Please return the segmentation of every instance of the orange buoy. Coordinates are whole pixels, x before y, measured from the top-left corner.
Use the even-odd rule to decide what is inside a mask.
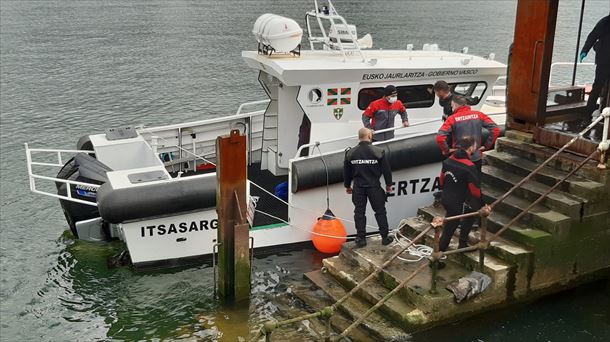
[[[346,242],[347,233],[345,228],[340,219],[335,218],[333,213],[328,208],[325,213],[317,222],[313,228],[312,241],[317,250],[323,253],[338,253],[341,249],[342,245]]]

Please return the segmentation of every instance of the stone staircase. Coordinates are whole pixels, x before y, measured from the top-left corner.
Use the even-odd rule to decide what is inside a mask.
[[[426,268],[361,324],[350,338],[358,340],[401,340],[406,334],[453,321],[516,302],[527,300],[574,286],[583,281],[608,276],[610,268],[610,172],[597,170],[595,162],[591,161],[491,244],[485,255],[484,272],[492,278],[492,283],[485,292],[474,298],[459,304],[455,303],[452,293],[445,289],[449,283],[478,269],[479,251],[449,255],[446,268],[438,270],[437,293],[431,294],[431,268]],[[556,150],[534,144],[530,135],[508,130],[506,137],[498,139],[496,150],[485,153],[488,164],[483,167],[483,191],[485,202],[491,203],[524,177]],[[382,247],[379,236],[368,238],[368,247],[356,249],[352,243],[345,244],[340,255],[323,260],[324,269],[304,274],[315,289],[326,294],[327,305],[339,299],[376,269],[398,250],[399,246]],[[568,153],[564,153],[495,208],[488,220],[488,231],[495,232],[569,172],[582,158]],[[353,322],[413,272],[421,263],[396,260],[340,307],[337,320]],[[401,223],[401,234],[413,238],[428,226],[433,217],[445,215],[443,207],[430,206],[419,209],[417,217],[404,219]],[[314,309],[321,309],[320,305],[311,304],[321,293],[308,291],[295,294]],[[433,230],[424,237],[425,244],[433,246]],[[470,244],[479,242],[479,231],[470,233]],[[457,235],[450,244],[450,249],[457,249]],[[334,326],[337,331],[342,331],[345,327]]]

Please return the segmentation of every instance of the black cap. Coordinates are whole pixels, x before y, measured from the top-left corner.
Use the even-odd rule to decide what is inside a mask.
[[[389,96],[397,92],[397,91],[396,87],[392,85],[389,85],[385,87],[383,92],[384,96]]]

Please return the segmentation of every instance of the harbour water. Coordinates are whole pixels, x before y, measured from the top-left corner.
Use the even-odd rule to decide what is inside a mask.
[[[270,12],[294,18],[301,24],[304,13],[312,7],[311,1],[108,0],[104,1],[72,0],[38,1],[0,0],[0,123],[1,127],[0,224],[0,340],[5,341],[36,341],[235,340],[252,324],[296,311],[289,294],[300,285],[301,273],[320,267],[321,254],[309,249],[255,258],[253,296],[249,307],[220,306],[212,299],[212,274],[210,265],[137,274],[129,269],[107,269],[106,258],[120,251],[120,244],[95,244],[75,241],[63,232],[68,229],[57,201],[28,192],[23,144],[28,141],[34,147],[73,148],[79,136],[130,123],[152,125],[216,117],[233,113],[240,103],[265,98],[254,71],[247,69],[239,56],[242,50],[257,48],[250,29],[258,15]],[[334,1],[341,14],[358,27],[359,36],[371,32],[376,48],[405,48],[407,44],[438,43],[442,49],[458,50],[467,45],[473,54],[484,55],[494,52],[498,60],[505,62],[513,31],[516,1],[394,1]],[[413,341],[444,340],[461,341],[601,341],[610,339],[610,286],[599,282],[532,303],[415,335]],[[580,1],[561,0],[553,61],[573,61]],[[609,0],[588,0],[583,27],[583,39],[601,17],[610,11]],[[299,326],[292,339],[308,340],[312,337],[305,326]],[[592,81],[592,70],[584,70],[578,77]],[[571,69],[559,73],[558,79],[570,79]]]

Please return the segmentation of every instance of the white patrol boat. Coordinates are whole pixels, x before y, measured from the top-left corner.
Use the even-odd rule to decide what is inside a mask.
[[[213,253],[217,237],[215,143],[217,137],[237,128],[247,135],[249,194],[257,202],[251,232],[254,248],[266,248],[308,242],[312,237],[311,229],[326,208],[327,189],[333,214],[342,219],[349,235],[355,234],[352,203],[342,184],[342,167],[345,148],[357,144],[356,132],[362,125],[362,113],[371,101],[380,98],[384,87],[390,83],[397,87],[398,97],[407,107],[410,127],[403,128],[397,121],[394,139],[377,143],[389,156],[395,183],[387,204],[388,222],[394,228],[402,218],[414,215],[418,207],[431,203],[433,193],[439,189],[438,176],[442,157],[433,137],[441,124],[442,108],[436,102],[432,87],[437,80],[447,80],[454,92],[469,97],[474,109],[486,111],[483,106],[494,82],[505,73],[506,66],[492,58],[439,50],[435,44],[425,44],[423,50],[414,50],[410,44],[406,50],[373,50],[370,34],[358,39],[355,26],[347,24],[329,0],[323,8],[314,0],[315,8],[306,14],[306,33],[310,50],[301,49],[302,29],[294,20],[270,14],[262,15],[253,26],[258,50],[242,52],[242,56],[248,66],[259,71],[259,81],[269,99],[241,104],[234,115],[205,120],[158,127],[126,127],[109,129],[104,133],[87,135],[79,140],[75,150],[26,148],[30,187],[33,192],[58,198],[70,228],[77,238],[89,241],[121,240],[125,242],[131,261],[136,267],[187,262]],[[369,232],[376,232],[374,215],[367,211]],[[504,114],[491,116],[499,124],[504,124]]]

